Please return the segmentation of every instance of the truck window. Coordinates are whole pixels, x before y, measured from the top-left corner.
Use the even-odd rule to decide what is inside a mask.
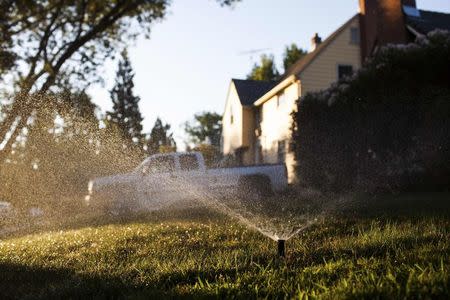
[[[163,173],[172,172],[175,170],[175,166],[174,157],[170,156],[163,156],[155,158],[148,162],[148,164],[144,166],[143,171],[144,174],[157,173]]]
[[[179,156],[180,167],[182,171],[187,171],[198,170],[199,168],[197,157],[195,154],[184,154]]]

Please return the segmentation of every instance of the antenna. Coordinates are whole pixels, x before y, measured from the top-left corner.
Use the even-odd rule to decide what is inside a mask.
[[[256,53],[263,52],[269,50],[271,50],[271,48],[262,48],[258,49],[253,49],[239,52],[238,55],[242,56],[243,55],[251,55]]]
[[[261,48],[259,49],[254,49],[238,52],[238,55],[241,56],[247,55],[250,56],[250,59],[253,60],[253,56],[258,53],[265,52],[273,49],[271,48]]]

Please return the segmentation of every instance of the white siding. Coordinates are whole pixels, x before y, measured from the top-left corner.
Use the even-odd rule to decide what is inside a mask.
[[[233,154],[236,149],[242,146],[243,124],[243,109],[238,96],[237,92],[233,83],[231,83],[228,93],[225,110],[223,116],[222,122],[223,126],[222,135],[222,151],[225,155],[229,154]],[[231,125],[231,115],[233,115],[233,122]]]
[[[295,102],[299,97],[300,83],[296,82],[291,84],[284,89],[285,98],[284,103],[278,103],[278,95],[273,97],[264,103],[262,105],[263,121],[261,124],[261,136],[259,137],[262,148],[263,162],[268,163],[278,163],[278,141],[286,141],[286,163],[291,182],[294,174],[294,158],[293,153],[288,152],[289,147],[288,147],[291,136],[291,129],[292,121],[291,114],[295,107]]]

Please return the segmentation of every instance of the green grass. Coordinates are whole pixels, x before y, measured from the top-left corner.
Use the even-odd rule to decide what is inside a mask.
[[[336,299],[389,298],[393,299],[408,298],[450,298],[450,220],[446,214],[371,215],[335,216],[313,226],[287,243],[287,258],[277,258],[275,242],[228,219],[212,215],[208,218],[204,213],[184,219],[170,214],[163,216],[149,215],[144,218],[113,223],[109,220],[82,228],[37,233],[0,240],[0,298],[93,298],[145,298],[154,297],[221,298],[225,297],[256,298]]]

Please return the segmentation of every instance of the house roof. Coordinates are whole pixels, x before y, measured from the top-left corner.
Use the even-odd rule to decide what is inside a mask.
[[[432,30],[437,29],[450,30],[450,14],[438,12],[428,11],[422,10],[418,10],[419,14],[411,14],[405,13],[406,24],[412,27],[417,31],[422,34],[426,34]]]
[[[259,98],[267,92],[274,87],[277,82],[273,81],[263,81],[251,80],[231,79],[234,84],[238,95],[242,105],[246,106],[250,106]]]
[[[281,77],[277,82],[268,82],[249,80],[243,80],[233,79],[240,98],[243,105],[251,105],[256,102],[258,105],[264,102],[271,91],[274,87],[281,88],[282,83],[290,83],[289,79],[294,76],[298,78],[298,75],[308,67],[322,52],[325,49],[334,41],[337,36],[360,15],[356,14],[341,26],[322,42],[318,45],[316,49],[303,57],[291,66]],[[421,16],[416,15],[416,12],[404,11],[406,24],[412,27],[420,33],[425,34],[435,29],[439,29],[450,30],[450,14],[421,10],[417,10]]]
[[[296,75],[300,73],[327,47],[343,30],[359,16],[359,14],[357,14],[351,18],[340,27],[321,43],[317,47],[314,51],[310,52],[295,63],[285,72],[281,78],[280,82],[285,79],[291,75]]]

